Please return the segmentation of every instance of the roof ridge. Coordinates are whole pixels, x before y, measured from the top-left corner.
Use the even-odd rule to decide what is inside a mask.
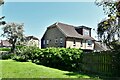
[[[60,22],[56,22],[56,26],[57,25],[61,24],[73,27],[77,27],[76,26],[64,23]]]

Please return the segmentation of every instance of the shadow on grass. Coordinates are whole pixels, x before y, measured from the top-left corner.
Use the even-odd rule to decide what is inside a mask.
[[[76,72],[71,72],[69,73],[65,73],[65,75],[67,75],[73,77],[71,76],[76,76],[78,78],[89,78],[91,80],[120,80],[120,77],[110,77],[103,75],[99,75],[101,74],[97,75],[94,73],[90,73]]]
[[[87,74],[82,72],[72,72],[68,73],[65,73],[65,75],[72,76],[70,77],[75,76],[78,78],[86,78],[95,79],[99,79],[99,76],[91,74]]]

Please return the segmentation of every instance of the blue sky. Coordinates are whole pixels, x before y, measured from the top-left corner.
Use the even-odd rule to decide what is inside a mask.
[[[1,10],[2,8],[2,14],[0,13],[0,15],[5,15],[5,20],[8,22],[24,23],[25,36],[26,35],[32,35],[38,37],[40,40],[47,27],[56,22],[62,22],[64,23],[73,25],[77,26],[84,25],[93,28],[97,28],[97,23],[101,21],[105,16],[103,12],[102,8],[99,7],[94,4],[94,2],[6,2],[5,5],[0,8],[0,12]],[[95,33],[96,32],[92,31],[92,36],[95,37]],[[0,33],[2,33],[2,30],[0,30]],[[3,39],[2,37],[1,39]]]

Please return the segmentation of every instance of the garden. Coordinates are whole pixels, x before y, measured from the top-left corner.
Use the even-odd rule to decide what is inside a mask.
[[[0,60],[1,66],[2,67],[0,72],[2,72],[1,75],[2,78],[94,78],[94,79],[99,77],[96,77],[96,76],[83,73],[79,71],[80,67],[80,63],[79,63],[81,58],[80,57],[81,53],[82,55],[82,50],[73,48],[72,49],[68,48],[52,48],[40,49],[36,47],[24,46],[17,46],[15,53],[11,53],[3,54],[2,52],[2,60]]]
[[[120,76],[119,73],[119,58],[120,60],[119,53],[120,55],[119,51],[112,51],[96,52],[86,53],[81,50],[82,49],[68,48],[53,48],[39,49],[38,47],[28,46],[17,46],[14,53],[2,53],[2,60],[0,60],[1,65],[2,64],[1,68],[2,67],[0,72],[2,72],[2,78],[39,78],[37,77],[42,78],[85,78],[100,79],[107,78],[118,77]],[[26,73],[25,75],[23,74]]]

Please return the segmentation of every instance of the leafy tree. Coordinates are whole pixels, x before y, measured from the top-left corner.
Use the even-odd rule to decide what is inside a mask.
[[[4,5],[4,0],[0,0],[0,7],[3,3]]]
[[[106,19],[102,21],[98,24],[98,29],[97,30],[98,34],[103,42],[106,43],[107,46],[111,49],[115,49],[115,45],[118,46],[120,46],[119,44],[120,40],[120,1],[108,0],[99,0],[101,1],[96,0],[96,5],[101,6],[102,6],[105,14],[108,15],[107,19]],[[116,36],[118,37],[117,41],[115,37]]]
[[[0,16],[0,25],[5,25],[7,23],[5,21],[1,21],[1,20],[5,18],[5,16],[2,16],[1,18]],[[4,1],[2,0],[0,0],[0,6],[4,4]]]
[[[6,24],[3,28],[3,30],[4,34],[3,32],[2,36],[7,38],[10,43],[12,44],[11,51],[12,52],[14,52],[16,46],[16,42],[19,41],[23,41],[24,38],[23,31],[24,33],[23,28],[23,24],[12,23],[8,23],[10,24]]]

